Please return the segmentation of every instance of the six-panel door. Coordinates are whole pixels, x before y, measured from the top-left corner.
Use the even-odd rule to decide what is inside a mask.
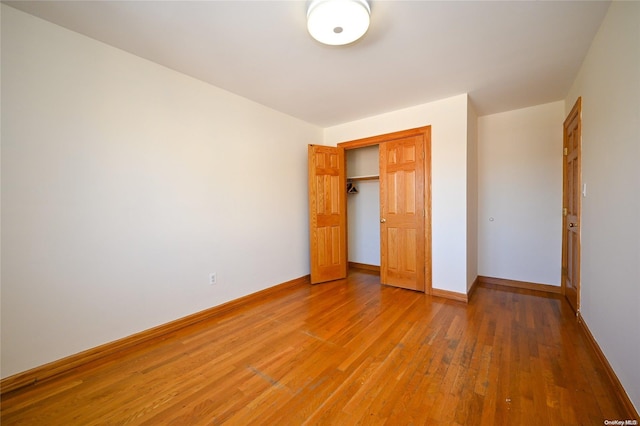
[[[325,146],[309,145],[308,153],[309,185],[311,283],[317,283],[346,278],[347,270],[346,219],[346,186],[344,149]]]
[[[421,291],[425,291],[425,212],[424,169],[425,165],[424,154],[424,139],[422,134],[385,142],[380,144],[381,244],[381,283]]]

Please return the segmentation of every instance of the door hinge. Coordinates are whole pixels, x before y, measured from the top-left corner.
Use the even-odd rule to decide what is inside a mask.
[[[566,217],[568,213],[568,211],[566,207],[564,208],[563,209],[563,216],[564,216]]]
[[[568,149],[569,148],[565,147],[563,153],[564,151],[564,156],[567,156],[568,154]]]

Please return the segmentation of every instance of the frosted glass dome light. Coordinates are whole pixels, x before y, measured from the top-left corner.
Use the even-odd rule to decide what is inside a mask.
[[[369,26],[370,20],[370,7],[366,0],[314,0],[310,3],[307,13],[307,25],[310,35],[319,42],[329,45],[343,45],[351,43],[362,37],[366,32]]]

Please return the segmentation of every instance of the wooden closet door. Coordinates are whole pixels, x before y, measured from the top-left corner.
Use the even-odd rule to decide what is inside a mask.
[[[576,313],[580,312],[580,256],[581,244],[580,240],[581,232],[581,157],[581,98],[578,99],[564,123],[563,187],[564,208],[562,246],[562,285],[567,299]]]
[[[419,291],[425,291],[425,199],[424,176],[425,169],[424,148],[424,137],[420,134],[386,142],[380,144],[380,154],[381,250],[381,283]]]
[[[308,151],[309,195],[310,226],[311,280],[312,284],[346,278],[347,272],[346,213],[346,175],[344,149],[325,146],[309,145]]]

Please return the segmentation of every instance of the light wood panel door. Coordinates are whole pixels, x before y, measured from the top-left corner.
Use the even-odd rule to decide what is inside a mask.
[[[381,283],[419,291],[425,291],[425,198],[424,177],[425,169],[424,136],[418,135],[380,143],[380,163],[381,243]]]
[[[580,259],[581,191],[581,98],[579,98],[564,123],[563,198],[563,239],[562,260],[562,285],[565,295],[573,309],[578,313],[580,306]]]
[[[310,246],[311,280],[312,284],[346,278],[347,273],[346,213],[346,175],[344,149],[325,146],[309,145],[308,151],[310,232]]]

